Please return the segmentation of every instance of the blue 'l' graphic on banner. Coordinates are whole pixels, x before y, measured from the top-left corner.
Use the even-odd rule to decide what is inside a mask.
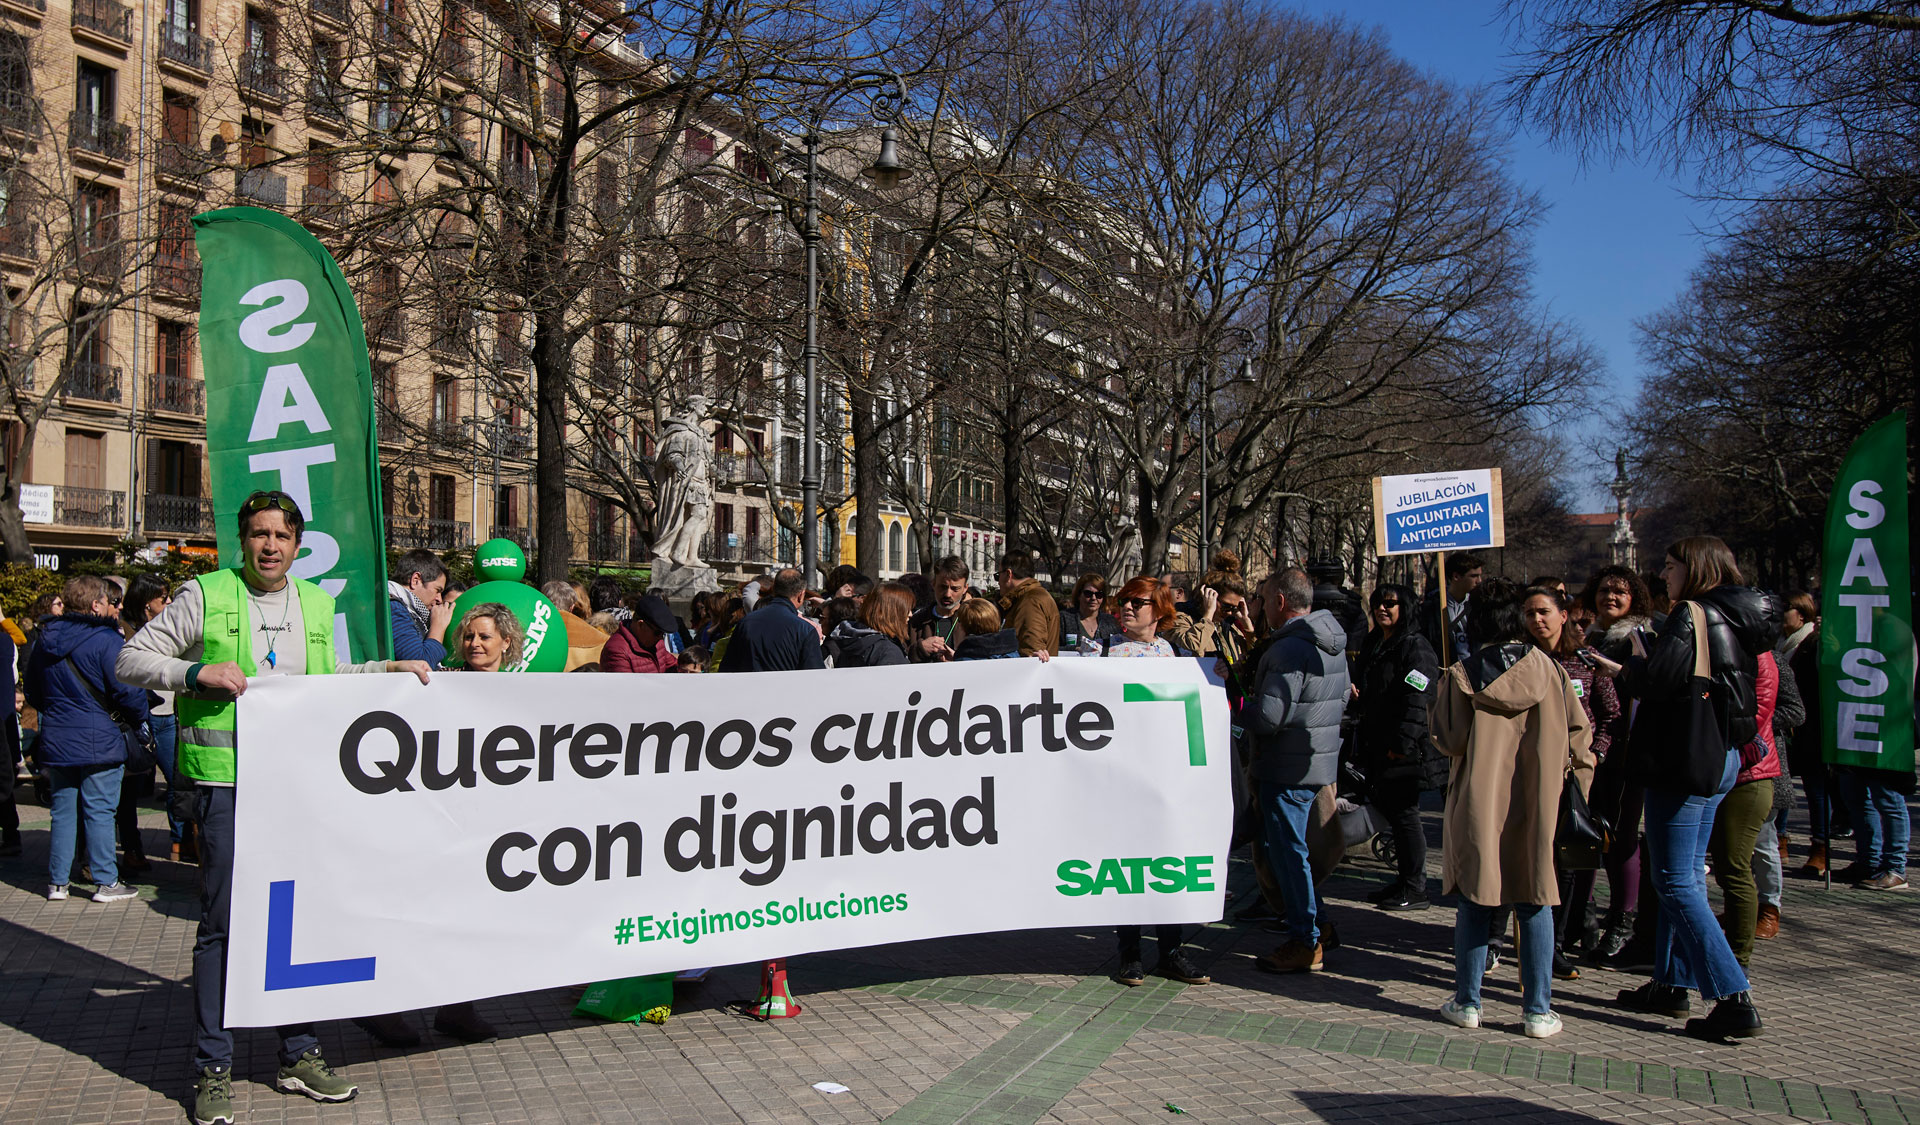
[[[294,895],[295,881],[287,880],[270,883],[269,910],[266,937],[265,989],[269,991],[367,981],[375,979],[375,957],[366,957],[296,964],[292,962]]]

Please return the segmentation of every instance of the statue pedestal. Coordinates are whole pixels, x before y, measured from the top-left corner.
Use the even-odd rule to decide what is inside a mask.
[[[649,592],[666,600],[679,612],[693,595],[720,590],[716,569],[703,565],[676,566],[666,560],[656,558],[653,563]]]

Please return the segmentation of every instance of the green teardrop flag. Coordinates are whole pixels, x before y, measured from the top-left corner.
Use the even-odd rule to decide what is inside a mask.
[[[1833,491],[1827,515],[1823,567],[1820,655],[1822,749],[1825,760],[1833,764],[1912,772],[1915,765],[1913,707],[1915,664],[1909,563],[1906,413],[1900,411],[1872,425],[1851,447]]]
[[[343,660],[391,659],[392,650],[370,361],[361,320],[343,275],[326,249],[300,225],[280,214],[247,206],[202,213],[192,218],[203,274],[199,327],[207,400],[207,448],[222,565],[240,565],[236,512],[254,490],[279,490],[292,496],[307,520],[293,575],[314,581],[337,600],[335,631]]]
[[[503,604],[513,614],[526,636],[519,659],[505,661],[500,671],[537,672],[560,672],[565,670],[568,652],[566,628],[557,608],[536,587],[513,581],[486,581],[473,586],[460,596],[455,603],[447,638],[448,654],[443,663],[448,668],[464,667],[464,657],[457,638],[458,626],[469,611],[482,604],[492,602]]]

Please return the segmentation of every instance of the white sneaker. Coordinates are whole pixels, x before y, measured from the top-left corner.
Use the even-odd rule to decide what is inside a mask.
[[[112,884],[98,886],[92,896],[94,902],[113,902],[129,900],[137,897],[138,892],[135,888],[122,882],[116,882]]]
[[[1563,1031],[1563,1022],[1557,1014],[1550,1011],[1543,1014],[1528,1014],[1524,1016],[1524,1034],[1530,1038],[1542,1039],[1551,1037]]]
[[[64,884],[58,885],[49,885],[47,892],[47,899],[50,901],[60,901],[68,899],[69,895],[68,886]]]
[[[1461,1028],[1476,1029],[1481,1026],[1481,1008],[1473,1005],[1460,1005],[1451,999],[1442,1004],[1439,1011],[1447,1021]]]

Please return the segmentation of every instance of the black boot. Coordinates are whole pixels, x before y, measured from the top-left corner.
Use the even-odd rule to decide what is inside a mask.
[[[1690,1014],[1690,998],[1687,990],[1650,981],[1638,988],[1620,991],[1617,995],[1617,1002],[1623,1007],[1637,1012],[1667,1016],[1673,1018],[1684,1018]]]
[[[1750,1038],[1762,1034],[1762,1023],[1748,991],[1721,998],[1707,1017],[1688,1020],[1685,1029],[1688,1036],[1711,1041]]]

